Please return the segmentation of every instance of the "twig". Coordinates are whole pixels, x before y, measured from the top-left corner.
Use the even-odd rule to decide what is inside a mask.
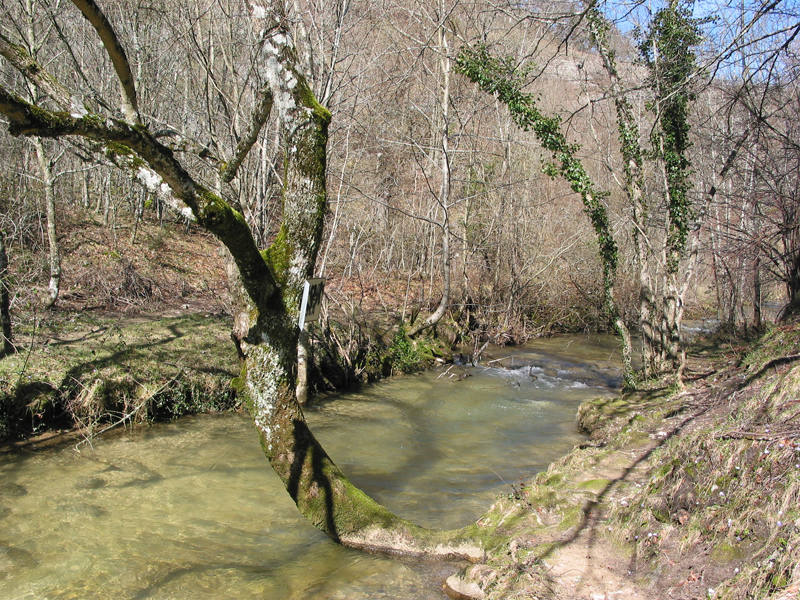
[[[490,365],[490,364],[504,360],[508,358],[511,358],[511,354],[507,356],[491,360],[486,362],[486,365]]]
[[[18,388],[22,380],[24,374],[27,368],[28,363],[32,352],[35,341],[35,337],[39,322],[36,313],[36,308],[34,308],[34,325],[33,330],[31,334],[31,339],[29,347],[25,358],[22,366],[19,372],[19,376],[15,387]]]
[[[437,380],[446,375],[452,370],[455,365],[456,364],[451,364],[447,369],[436,377]]]

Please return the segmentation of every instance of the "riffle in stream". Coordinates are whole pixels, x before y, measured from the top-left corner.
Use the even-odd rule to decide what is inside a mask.
[[[445,598],[440,585],[455,566],[369,555],[339,547],[302,519],[261,453],[254,430],[243,415],[226,415],[189,418],[95,441],[93,447],[0,453],[0,599],[217,599],[222,598],[420,600]],[[612,393],[619,384],[616,342],[609,338],[569,336],[538,341],[525,347],[495,350],[496,362],[395,378],[354,393],[340,395],[306,411],[309,423],[331,456],[356,483],[395,512],[427,527],[455,528],[475,521],[501,493],[511,493],[513,484],[538,472],[580,440],[573,421],[577,407],[584,399]]]

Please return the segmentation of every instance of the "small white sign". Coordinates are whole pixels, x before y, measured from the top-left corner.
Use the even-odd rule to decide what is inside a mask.
[[[314,278],[305,281],[304,284],[300,310],[299,327],[302,332],[306,323],[315,322],[319,317],[324,289],[324,279],[318,278]]]

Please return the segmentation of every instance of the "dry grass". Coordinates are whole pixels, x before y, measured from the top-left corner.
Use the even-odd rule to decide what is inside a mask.
[[[47,314],[48,319],[35,322],[35,327],[18,332],[24,344],[17,353],[0,361],[0,412],[6,427],[5,436],[27,435],[54,427],[69,428],[76,426],[91,430],[119,420],[127,423],[176,417],[188,413],[222,409],[233,405],[235,399],[228,383],[237,370],[236,352],[229,336],[230,326],[227,320],[212,316],[192,314],[176,317],[105,315],[61,312]]]
[[[115,312],[173,314],[177,311],[220,313],[228,309],[229,302],[223,263],[219,250],[219,243],[208,234],[181,224],[166,222],[161,227],[158,223],[144,222],[139,224],[135,242],[131,241],[132,224],[121,219],[113,229],[103,225],[98,215],[79,208],[59,215],[59,240],[62,256],[62,280],[58,308],[69,311],[98,310]],[[48,274],[46,252],[42,249],[37,254],[16,246],[9,249],[12,277],[27,273],[31,284],[12,286],[15,297],[12,311],[18,319],[30,319],[34,315],[41,317],[41,303],[47,292]]]
[[[737,365],[721,372],[686,398],[685,409],[703,416],[682,434],[673,437],[653,453],[649,480],[625,507],[614,510],[612,519],[621,538],[636,547],[636,554],[651,573],[670,569],[674,576],[665,578],[677,598],[683,590],[706,588],[706,593],[719,598],[778,598],[799,581],[796,567],[800,561],[800,380],[800,363],[796,362],[800,331],[795,325],[772,330]],[[690,574],[680,578],[678,566],[685,567]]]

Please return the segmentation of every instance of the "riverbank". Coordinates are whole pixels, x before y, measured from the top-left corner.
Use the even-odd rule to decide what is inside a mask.
[[[107,598],[220,598],[442,600],[442,581],[459,567],[455,564],[367,554],[336,544],[303,518],[265,460],[248,416],[231,413],[190,417],[146,427],[118,428],[86,444],[70,443],[40,451],[32,443],[18,451],[0,453],[0,521],[5,535],[0,535],[0,596]],[[613,338],[591,336],[570,336],[540,340],[528,346],[502,349],[502,355],[511,368],[446,366],[386,380],[312,404],[305,412],[309,425],[324,447],[354,482],[390,509],[425,527],[455,528],[473,523],[507,485],[544,468],[583,439],[573,424],[579,403],[604,392],[610,397],[619,378]]]
[[[504,542],[488,551],[486,561],[448,579],[447,590],[452,597],[497,599],[516,598],[644,599],[655,598],[763,598],[785,600],[797,598],[800,586],[800,327],[793,325],[774,328],[750,347],[718,340],[697,344],[691,353],[685,388],[654,384],[638,392],[584,403],[577,419],[590,438],[528,483],[498,500],[479,523],[500,535]]]
[[[800,403],[800,329],[796,326],[776,327],[752,346],[721,339],[700,342],[691,349],[685,389],[654,382],[638,392],[584,403],[579,414],[579,425],[591,437],[527,484],[512,487],[479,522],[504,542],[488,552],[486,561],[448,580],[451,590],[473,598],[734,598],[749,597],[781,600],[796,597],[800,559]],[[38,418],[43,428],[52,407],[69,405],[79,416],[80,435],[90,435],[110,426],[173,418],[182,414],[228,410],[237,406],[228,383],[238,364],[224,316],[194,314],[154,317],[92,316],[62,313],[60,320],[41,321],[35,334],[38,344],[2,361],[4,383],[31,394],[22,405],[34,432]],[[409,364],[419,350],[398,337],[383,354],[389,365]]]
[[[128,314],[117,312],[57,310],[22,319],[16,330],[19,351],[0,360],[0,443],[62,432],[88,437],[117,426],[128,426],[170,420],[186,415],[234,410],[241,407],[230,381],[239,373],[240,365],[230,336],[231,320],[226,314],[174,309],[165,314]],[[445,343],[425,337],[410,340],[397,325],[362,322],[358,335],[347,339],[339,324],[331,318],[324,328],[315,326],[312,332],[312,357],[309,377],[311,389],[317,393],[339,391],[395,374],[421,371],[449,354]]]
[[[210,314],[181,314],[170,316],[135,316],[110,313],[57,311],[47,313],[27,327],[18,331],[18,339],[23,341],[18,352],[0,361],[0,440],[25,438],[46,432],[73,430],[89,437],[107,428],[119,425],[135,425],[157,420],[170,420],[186,414],[230,410],[238,405],[229,381],[238,372],[238,360],[229,336],[230,327],[223,316]]]

